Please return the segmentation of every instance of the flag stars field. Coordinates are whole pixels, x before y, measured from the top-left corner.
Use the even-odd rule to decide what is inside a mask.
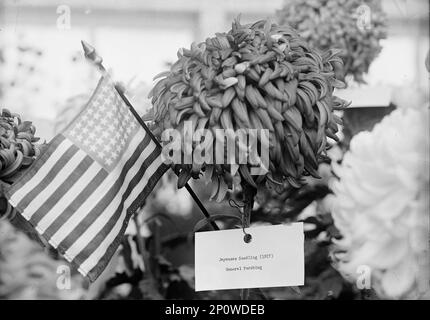
[[[122,151],[127,145],[134,132],[137,128],[136,122],[125,104],[120,101],[113,91],[102,89],[96,93],[81,116],[80,115],[65,133],[65,136],[69,138],[77,144],[87,149],[88,153],[104,167],[108,168],[115,164]],[[78,135],[84,127],[84,135]],[[106,109],[106,104],[115,108]]]

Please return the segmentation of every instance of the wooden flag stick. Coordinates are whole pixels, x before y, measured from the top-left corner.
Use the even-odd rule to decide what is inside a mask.
[[[122,89],[118,85],[114,85],[116,90],[128,107],[132,113],[139,123],[156,144],[158,147],[162,148],[160,143],[146,125],[143,120],[139,115],[130,102],[124,94]],[[85,41],[81,41],[85,56],[89,61],[98,67],[103,74],[108,73],[102,64],[103,60],[97,53],[94,47],[93,47],[86,42]],[[210,219],[210,215],[206,208],[188,183],[184,184],[186,189],[196,203],[203,214],[207,219]],[[214,230],[220,230],[216,223],[213,221],[209,221]],[[177,176],[179,174],[173,170]]]

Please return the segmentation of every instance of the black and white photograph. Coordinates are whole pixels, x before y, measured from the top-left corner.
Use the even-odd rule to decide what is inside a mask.
[[[201,319],[228,315],[235,319],[275,315],[275,301],[324,300],[346,301],[367,300],[430,300],[430,202],[429,1],[421,0],[0,0],[0,306],[8,300],[111,300],[141,300],[142,306],[157,304],[154,319]]]

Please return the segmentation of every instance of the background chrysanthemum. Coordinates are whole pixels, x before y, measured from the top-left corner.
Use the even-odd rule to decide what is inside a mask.
[[[428,108],[397,109],[375,126],[372,132],[362,132],[352,139],[349,152],[345,154],[342,164],[333,168],[339,179],[332,184],[336,196],[333,205],[333,217],[336,225],[343,237],[336,245],[334,253],[337,268],[347,278],[355,281],[359,275],[359,267],[363,265],[371,269],[371,285],[382,298],[417,298],[424,294],[429,285],[428,237],[429,229],[429,117]]]
[[[36,143],[39,139],[34,136],[36,129],[31,121],[22,121],[21,116],[6,109],[2,109],[0,117],[0,181],[11,184],[16,180],[20,172],[31,165],[36,157],[41,153],[42,145]]]
[[[368,72],[369,66],[378,55],[381,50],[380,40],[386,38],[386,18],[381,8],[380,1],[370,0],[288,0],[282,9],[277,12],[278,21],[282,24],[288,24],[295,28],[306,41],[315,48],[325,50],[329,48],[343,49],[341,56],[344,61],[344,75],[352,75],[357,82],[363,82],[363,75]]]

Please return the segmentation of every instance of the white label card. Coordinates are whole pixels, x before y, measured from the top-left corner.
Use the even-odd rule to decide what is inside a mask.
[[[243,229],[238,229],[195,233],[195,291],[231,289],[294,286],[304,285],[304,240],[303,223],[295,223],[287,225],[260,226],[244,229],[248,233],[252,235],[251,243],[245,243]]]

